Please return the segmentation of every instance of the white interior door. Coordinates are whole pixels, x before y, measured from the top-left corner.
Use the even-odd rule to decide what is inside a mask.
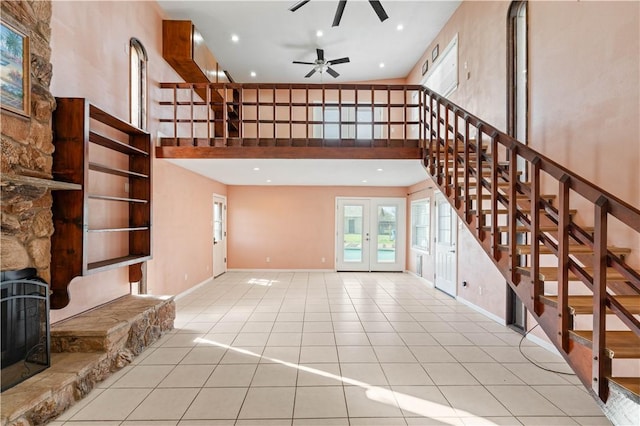
[[[227,242],[226,216],[227,212],[226,197],[215,195],[213,197],[213,275],[216,277],[226,272]]]
[[[344,271],[403,271],[405,264],[405,208],[406,200],[402,198],[357,198],[351,199],[337,198],[336,242],[336,269]]]
[[[436,234],[435,257],[435,287],[450,295],[455,297],[457,292],[456,284],[457,278],[456,274],[457,262],[456,246],[457,236],[457,217],[449,203],[441,193],[436,194]]]

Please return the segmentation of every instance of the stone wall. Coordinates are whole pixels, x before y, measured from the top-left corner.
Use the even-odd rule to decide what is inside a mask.
[[[52,154],[54,150],[51,121],[56,102],[49,89],[52,74],[50,38],[52,5],[50,1],[30,0],[26,1],[1,1],[2,20],[28,34],[30,45],[31,82],[31,117],[24,117],[2,111],[1,122],[1,152],[0,169],[4,175],[27,176],[50,179],[52,170]],[[0,269],[4,271],[35,267],[42,278],[50,282],[50,237],[53,232],[50,191],[43,187],[11,184],[3,181],[1,192],[1,240]]]

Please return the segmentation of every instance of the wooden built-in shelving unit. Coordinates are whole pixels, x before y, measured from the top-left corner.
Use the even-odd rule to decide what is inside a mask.
[[[53,175],[56,180],[81,186],[80,191],[58,192],[53,195],[53,218],[55,230],[52,239],[51,286],[52,292],[51,307],[56,310],[69,304],[68,285],[74,277],[87,275],[115,268],[138,264],[151,258],[151,142],[149,133],[107,113],[83,98],[57,98],[57,108],[54,114],[54,141],[56,148],[53,158]],[[118,255],[96,259],[92,251],[109,253],[118,252]],[[114,240],[105,239],[115,235],[119,237],[114,251]],[[97,224],[91,223],[95,217],[100,219]],[[99,201],[99,207],[91,205]]]

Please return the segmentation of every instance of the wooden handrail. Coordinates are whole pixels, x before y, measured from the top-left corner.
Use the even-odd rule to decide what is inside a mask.
[[[501,131],[431,90],[424,88],[424,136],[428,138],[425,165],[437,184],[482,246],[567,360],[574,366],[584,384],[606,402],[608,395],[608,378],[611,374],[611,360],[607,357],[606,329],[608,308],[635,334],[640,336],[640,322],[609,293],[608,270],[612,268],[620,275],[611,281],[621,280],[640,293],[640,275],[619,256],[608,250],[609,215],[640,234],[640,211],[627,203]],[[593,293],[593,338],[590,360],[576,360],[570,344],[569,293],[570,274],[584,283]],[[558,291],[556,318],[545,319],[545,308],[540,299],[545,293],[540,273],[541,244],[558,257],[557,275]],[[592,236],[572,221],[569,205],[573,193],[591,204],[594,210],[594,232]],[[518,232],[523,226],[529,234],[528,275],[524,277],[518,250]],[[557,208],[541,197],[542,175],[557,182],[559,204]],[[495,249],[501,238],[498,228],[498,215],[506,206],[508,255]],[[570,240],[593,249],[592,259],[577,259],[570,255]],[[517,166],[519,160],[524,162],[530,183],[519,182]],[[559,230],[552,238],[542,229],[545,223],[556,224]],[[485,212],[482,208],[483,191],[488,191],[490,206]],[[527,196],[528,208],[518,204],[517,194]],[[498,192],[500,179],[507,184],[506,194]],[[506,155],[506,165],[497,161],[502,152]],[[485,224],[486,215],[492,219]],[[577,366],[586,364],[590,369]],[[490,142],[484,146],[483,138]],[[476,136],[471,138],[471,128]],[[471,178],[477,179],[472,185]]]
[[[160,83],[165,95],[159,104],[172,110],[160,119],[160,123],[172,123],[171,127],[163,127],[165,146],[253,146],[257,144],[268,144],[267,140],[278,140],[277,146],[336,146],[354,146],[354,142],[341,143],[343,140],[358,141],[356,145],[362,147],[421,148],[423,94],[420,85],[343,84],[261,84],[217,83]],[[324,136],[329,126],[336,130],[337,142]],[[328,118],[326,112],[330,109],[338,109],[337,118]],[[369,111],[372,117],[361,118],[358,113],[364,110]],[[353,117],[346,116],[345,111],[353,112]],[[202,93],[207,93],[206,99],[199,98]],[[216,129],[213,135],[210,131],[212,125]],[[320,117],[314,117],[316,109]]]

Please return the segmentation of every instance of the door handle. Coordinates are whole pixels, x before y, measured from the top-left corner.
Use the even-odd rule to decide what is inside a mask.
[[[214,240],[213,244],[215,245],[218,244],[218,241]]]
[[[455,253],[455,250],[451,250],[448,252],[452,253]]]

